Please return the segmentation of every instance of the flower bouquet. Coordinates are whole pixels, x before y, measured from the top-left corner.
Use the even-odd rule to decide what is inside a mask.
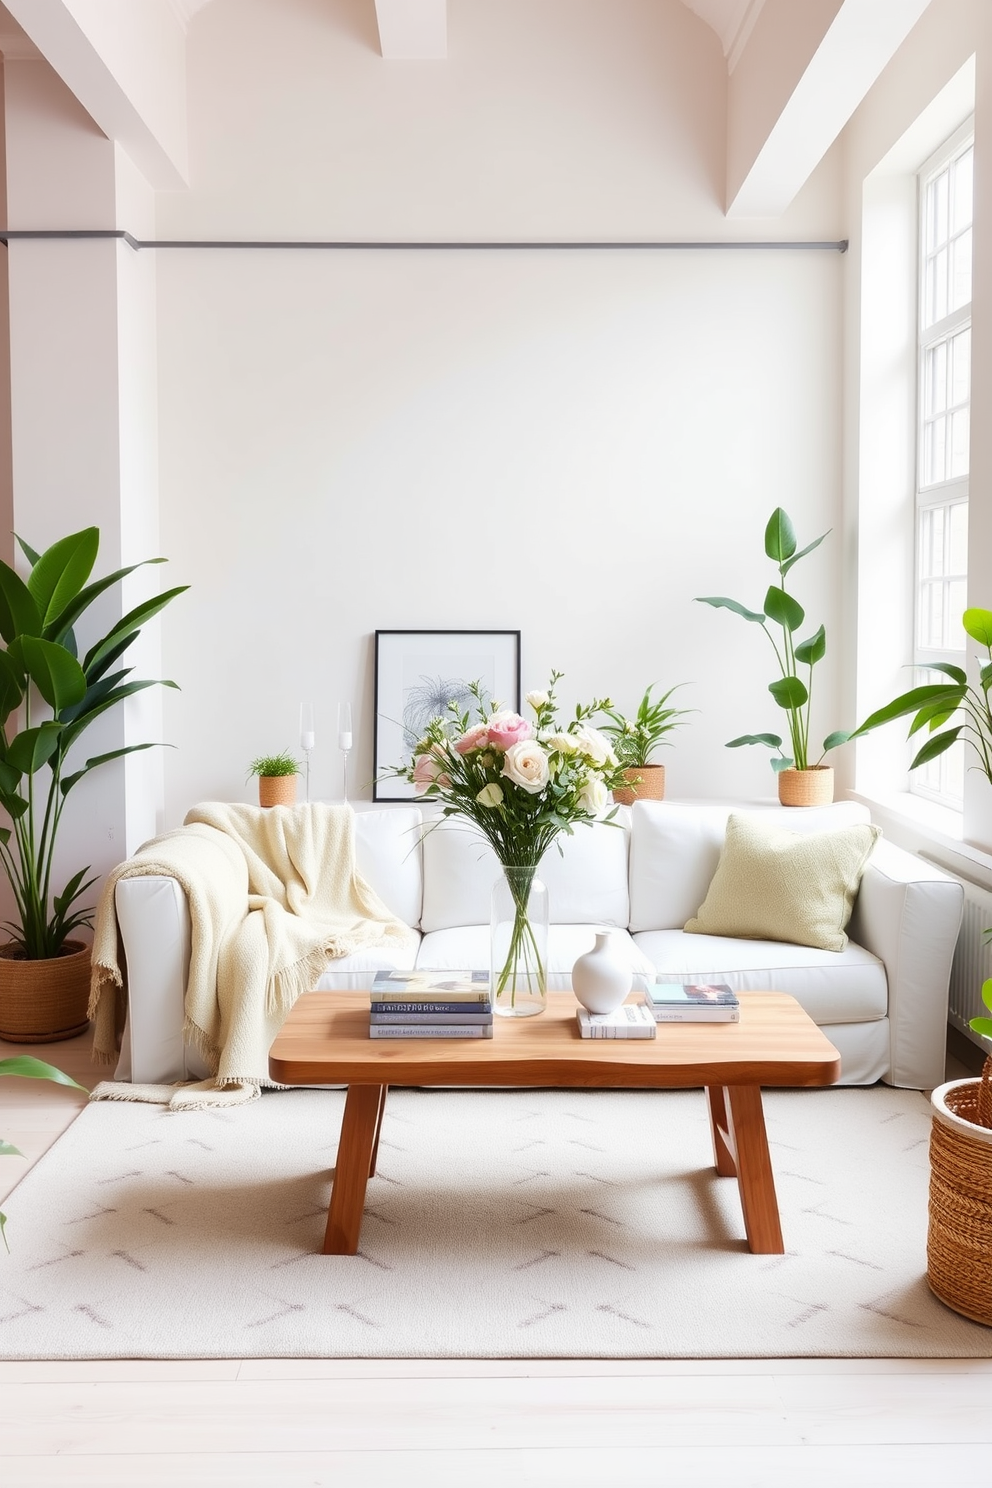
[[[412,782],[417,794],[443,803],[442,816],[461,816],[474,823],[493,848],[503,870],[501,890],[510,896],[507,929],[498,949],[494,910],[492,995],[494,1011],[517,1015],[542,1011],[546,1003],[547,978],[546,947],[528,909],[538,884],[535,872],[543,855],[561,833],[571,834],[576,823],[588,824],[613,815],[611,790],[623,784],[622,770],[608,738],[589,724],[590,717],[605,707],[604,699],[576,707],[574,718],[562,725],[558,720],[554,689],[563,674],[552,672],[548,690],[528,692],[525,700],[534,713],[533,722],[487,699],[478,681],[470,686],[475,705],[463,712],[453,703],[447,716],[434,716],[416,745],[411,763],[390,772]]]

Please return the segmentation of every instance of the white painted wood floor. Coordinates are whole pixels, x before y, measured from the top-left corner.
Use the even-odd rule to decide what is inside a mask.
[[[988,1482],[992,1457],[992,1361],[781,1360],[701,1361],[331,1361],[257,1360],[0,1363],[0,1482],[7,1488],[115,1488],[119,1485],[237,1488],[376,1488],[386,1484],[470,1488],[567,1484],[569,1488],[597,1488],[601,1485],[762,1488],[851,1488]],[[47,1082],[0,1080],[0,1133],[26,1156],[0,1159],[0,1200],[75,1117],[85,1097]],[[86,1038],[23,1051],[0,1042],[0,1055],[31,1051],[90,1086],[103,1075],[90,1064]],[[948,1079],[966,1073],[951,1063]]]

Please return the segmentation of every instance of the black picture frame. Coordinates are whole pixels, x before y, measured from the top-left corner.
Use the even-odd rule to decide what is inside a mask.
[[[386,773],[412,758],[412,749],[431,715],[443,713],[450,697],[466,708],[474,702],[467,690],[469,682],[481,681],[489,698],[497,700],[501,707],[519,711],[521,703],[520,630],[375,630],[374,668],[373,802],[396,802],[416,799],[412,783]]]

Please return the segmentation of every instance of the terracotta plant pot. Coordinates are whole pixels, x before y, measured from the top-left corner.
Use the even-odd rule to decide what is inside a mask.
[[[15,1043],[44,1043],[64,1040],[81,1034],[88,1028],[87,1009],[90,985],[90,946],[71,939],[65,943],[65,952],[62,956],[40,960],[25,959],[10,945],[0,946],[0,1038]]]
[[[956,1312],[992,1328],[992,1056],[988,1056],[981,1079],[952,1081],[931,1092],[933,1118],[930,1143],[929,1221],[927,1247],[927,1283],[938,1298]]]
[[[631,782],[630,788],[620,788],[613,791],[613,800],[620,804],[631,805],[637,799],[663,800],[665,793],[665,766],[661,764],[648,764],[624,770],[624,777]]]
[[[296,800],[296,774],[285,776],[259,776],[258,783],[259,805],[265,807],[280,805],[294,805]]]
[[[831,766],[815,766],[805,770],[791,768],[777,772],[779,803],[790,807],[804,807],[830,805],[834,798],[834,772]]]

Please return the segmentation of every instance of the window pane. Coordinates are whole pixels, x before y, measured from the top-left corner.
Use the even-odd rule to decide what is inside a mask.
[[[952,506],[949,513],[949,560],[948,564],[950,572],[960,575],[967,574],[968,508],[967,503],[959,502]]]
[[[958,231],[971,223],[973,212],[972,206],[973,148],[969,147],[952,166],[953,186],[953,212],[952,231]]]
[[[954,240],[951,251],[952,262],[949,309],[954,310],[968,303],[972,296],[972,234],[970,228]]]
[[[949,196],[949,172],[945,170],[940,173],[933,183],[934,215],[934,245],[946,242],[949,234],[949,216],[948,212]]]
[[[950,475],[953,479],[969,473],[970,436],[970,410],[965,408],[952,413],[950,417],[951,434],[950,443]]]
[[[950,387],[950,401],[954,406],[968,402],[970,398],[970,361],[971,333],[970,328],[955,335],[951,342],[951,361],[952,365]]]
[[[927,410],[930,415],[944,411],[947,405],[946,391],[947,383],[947,342],[942,342],[928,351],[926,360],[927,372],[927,391],[926,400]]]
[[[945,479],[945,445],[946,421],[942,417],[935,420],[927,426],[925,436],[925,484],[932,484]]]
[[[935,322],[943,318],[948,312],[947,296],[948,254],[946,248],[941,248],[934,257],[932,267],[933,280],[932,295],[932,312],[931,321]]]
[[[947,586],[948,615],[945,628],[946,636],[944,643],[947,649],[964,651],[966,647],[966,636],[960,620],[967,606],[967,580],[962,578],[951,581]]]

